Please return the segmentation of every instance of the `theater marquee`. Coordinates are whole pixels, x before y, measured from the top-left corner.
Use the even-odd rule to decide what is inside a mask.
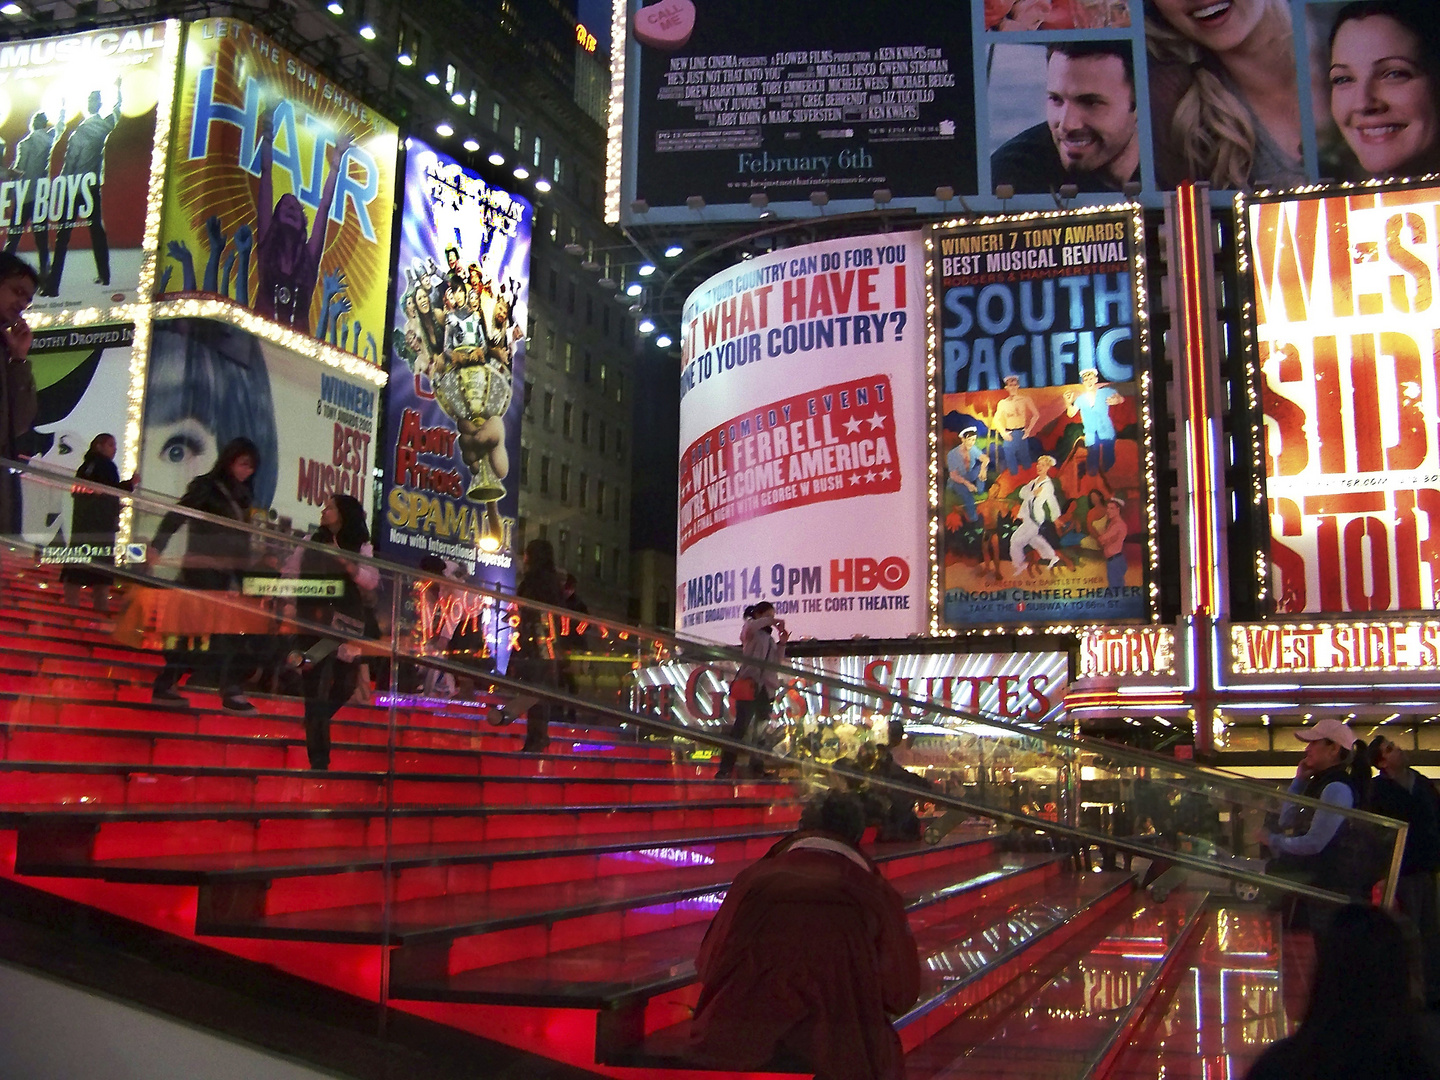
[[[1323,624],[1256,624],[1234,625],[1230,628],[1231,670],[1237,675],[1272,675],[1404,672],[1440,673],[1440,623],[1434,620]]]

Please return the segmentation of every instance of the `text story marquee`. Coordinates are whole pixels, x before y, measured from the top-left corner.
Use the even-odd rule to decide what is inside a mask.
[[[1266,457],[1265,486],[1271,524],[1270,557],[1277,608],[1288,613],[1435,610],[1440,603],[1440,315],[1435,305],[1436,268],[1440,254],[1440,189],[1425,189],[1256,203],[1248,208],[1257,303],[1256,359],[1263,388]]]
[[[1140,387],[1132,215],[1111,213],[1063,215],[943,228],[936,234],[934,264],[939,309],[941,404],[938,473],[942,525],[938,558],[943,599],[942,626],[1135,621],[1147,615],[1148,504],[1152,496],[1144,467],[1146,405]]]
[[[679,517],[676,608],[679,628],[719,640],[737,640],[744,607],[762,600],[773,602],[795,635],[816,637],[903,636],[924,627],[924,444],[925,434],[923,257],[919,233],[841,239],[779,251],[747,261],[707,281],[688,298],[683,311]]]

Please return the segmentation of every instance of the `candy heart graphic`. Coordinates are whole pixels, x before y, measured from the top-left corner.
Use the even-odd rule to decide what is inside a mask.
[[[637,11],[634,21],[635,36],[642,44],[666,51],[679,50],[688,42],[695,25],[695,10],[691,0],[661,0],[661,2],[644,7]]]

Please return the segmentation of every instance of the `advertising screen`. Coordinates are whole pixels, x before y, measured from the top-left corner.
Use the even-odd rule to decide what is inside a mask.
[[[823,638],[900,637],[923,630],[927,620],[925,557],[926,426],[924,250],[919,232],[828,241],[761,255],[709,279],[687,298],[683,313],[680,430],[679,535],[677,549],[677,627],[681,633],[724,642],[738,641],[744,607],[766,600],[774,604],[793,635]]]
[[[379,365],[386,316],[397,152],[397,126],[245,24],[217,17],[188,24],[166,186],[155,291],[157,299],[200,296],[224,298],[293,331],[318,338]]]
[[[166,496],[180,497],[192,479],[211,468],[229,440],[242,436],[256,443],[260,457],[252,483],[255,507],[267,508],[307,533],[319,524],[321,508],[332,493],[353,495],[370,514],[379,387],[287,350],[243,329],[205,319],[176,319],[153,323],[146,383],[139,473],[144,487]]]
[[[1271,592],[1279,611],[1299,613],[1435,610],[1440,604],[1440,386],[1437,374],[1440,315],[1433,304],[1440,239],[1440,187],[1254,202],[1247,207],[1249,251],[1256,296],[1255,362],[1263,396],[1266,497],[1270,521]]]
[[[934,252],[940,347],[939,501],[941,522],[938,568],[943,596],[941,626],[1127,621],[1147,616],[1151,489],[1144,468],[1149,426],[1138,325],[1141,315],[1134,260],[1138,239],[1135,214],[1112,211],[1011,218],[937,229]]]
[[[3,44],[0,48],[0,243],[38,268],[41,278],[32,311],[66,321],[66,313],[136,302],[158,105],[173,92],[166,48],[179,33],[178,24],[157,23]]]
[[[750,196],[765,194],[764,208],[789,216],[815,215],[810,193],[823,191],[831,201],[827,211],[871,209],[875,188],[928,212],[1050,209],[1061,189],[1073,184],[1081,203],[1106,201],[1130,187],[1150,206],[1184,180],[1207,181],[1214,193],[1284,189],[1323,180],[1416,177],[1440,171],[1440,127],[1433,87],[1440,78],[1433,5],[1425,0],[1346,3],[1329,0],[1235,0],[1220,7],[1166,0],[972,0],[967,6],[843,4],[817,19],[810,7],[787,1],[692,7],[689,0],[617,1],[628,17],[629,49],[615,49],[612,69],[628,95],[612,118],[629,126],[612,140],[612,211],[646,223],[756,217]],[[697,194],[706,201],[699,219],[688,200]]]
[[[514,525],[517,511],[519,443],[526,344],[529,260],[534,211],[528,200],[492,186],[451,159],[414,139],[407,155],[403,213],[395,284],[396,326],[388,349],[389,379],[387,436],[382,467],[386,483],[379,546],[388,557],[414,565],[427,553],[458,562],[479,582],[513,587],[515,576]]]
[[[899,21],[887,6],[854,1],[828,8],[824,19],[786,17],[800,5],[762,0],[740,0],[696,9],[688,43],[673,51],[665,44],[640,44],[638,72],[640,102],[636,152],[642,196],[657,204],[682,204],[693,194],[713,203],[744,202],[755,192],[769,192],[773,198],[807,198],[812,189],[827,189],[833,198],[869,198],[875,187],[890,187],[900,197],[931,195],[937,186],[974,174],[974,109],[969,92],[970,22],[945,5],[913,8]],[[640,27],[663,15],[664,4],[641,9],[636,18]]]
[[[129,383],[133,326],[125,324],[42,330],[36,333],[29,353],[38,389],[38,409],[30,440],[31,461],[71,474],[78,470],[93,439],[102,434],[111,434],[117,441],[116,463],[123,460],[126,431],[126,400]],[[38,484],[26,485],[23,494],[23,529],[26,540],[40,547],[64,549],[72,541],[71,514],[73,503],[69,493]]]

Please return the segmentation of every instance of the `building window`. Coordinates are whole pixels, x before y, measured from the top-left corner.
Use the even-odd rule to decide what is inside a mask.
[[[610,306],[606,305],[602,307],[602,332],[607,338],[611,331],[611,311]]]
[[[579,508],[583,510],[588,508],[588,474],[581,472],[578,477],[577,499]]]
[[[532,163],[535,169],[540,169],[543,159],[542,142],[541,137],[537,135],[534,139],[533,144],[533,150]]]
[[[537,539],[548,540],[548,531],[549,527],[547,522],[542,521],[537,528]]]
[[[453,94],[456,85],[458,74],[456,67],[452,64],[447,63],[446,67],[445,86],[446,95]]]
[[[570,475],[571,469],[569,464],[562,464],[560,468],[559,479],[559,499],[563,502],[568,502],[569,498]]]
[[[593,551],[593,573],[596,580],[601,580],[603,576],[603,550],[601,544],[595,543]]]
[[[552,364],[555,360],[555,330],[547,328],[545,332],[546,352],[546,357]]]
[[[558,549],[557,553],[559,563],[563,565],[566,561],[569,544],[569,537],[568,530],[561,528],[558,532]]]
[[[527,379],[524,384],[523,410],[527,417],[531,417],[531,410],[533,394],[533,382]]]
[[[552,242],[558,242],[560,229],[560,215],[557,210],[550,215],[549,237]],[[554,297],[552,294],[551,298],[553,301]]]
[[[543,403],[543,414],[542,418],[544,426],[548,430],[552,430],[554,423],[554,412],[555,396],[553,392],[548,391],[544,394]]]
[[[548,495],[550,490],[550,476],[552,460],[548,455],[542,455],[540,462],[539,483],[539,492],[543,495]],[[541,525],[542,535],[545,527]]]
[[[601,419],[598,424],[597,441],[597,447],[599,452],[603,454],[605,451],[607,439],[607,425],[605,420]]]
[[[553,159],[551,180],[557,185],[563,183],[563,168],[561,159],[557,154]]]
[[[566,341],[564,349],[564,370],[567,374],[572,372],[573,368],[573,343]]]
[[[501,104],[498,102],[493,103],[491,115],[492,119],[491,128],[498,132],[501,126],[502,114]]]
[[[516,153],[520,152],[524,143],[524,135],[522,127],[517,124],[513,130],[513,148]]]
[[[577,288],[575,279],[572,278],[567,281],[567,314],[574,315],[576,310]]]
[[[587,293],[585,300],[585,320],[587,326],[592,326],[594,321],[594,312],[593,297]]]
[[[616,432],[615,445],[617,458],[623,459],[624,453],[624,442],[623,429],[617,427]]]
[[[520,482],[523,487],[528,487],[529,483],[529,466],[530,452],[529,448],[522,446],[520,452]]]
[[[583,411],[581,418],[580,436],[582,444],[588,446],[590,439],[591,417],[589,411]]]
[[[612,520],[619,522],[621,518],[622,495],[621,491],[618,487],[614,492],[612,498]]]
[[[622,372],[617,371],[614,378],[615,394],[615,399],[617,403],[622,403],[623,399],[623,392],[624,380]]]
[[[602,479],[597,482],[597,490],[596,501],[597,515],[603,518],[606,499],[607,483]]]
[[[602,394],[606,393],[608,380],[607,375],[607,365],[603,363],[599,365],[599,381]]]
[[[585,383],[589,384],[591,380],[592,368],[592,356],[591,352],[587,350],[584,354],[584,360],[582,378]]]
[[[527,521],[524,517],[517,517],[515,528],[515,550],[522,550],[525,546],[525,537]]]
[[[548,274],[548,297],[552,302],[556,301],[558,294],[558,278],[556,270],[552,268]]]
[[[568,401],[563,404],[562,415],[562,434],[567,438],[573,438],[574,404]]]
[[[611,548],[610,570],[609,579],[612,584],[618,582],[618,571],[620,560],[620,553],[618,548]]]
[[[469,94],[468,111],[471,116],[476,116],[479,104],[479,98],[478,89],[472,89]]]

